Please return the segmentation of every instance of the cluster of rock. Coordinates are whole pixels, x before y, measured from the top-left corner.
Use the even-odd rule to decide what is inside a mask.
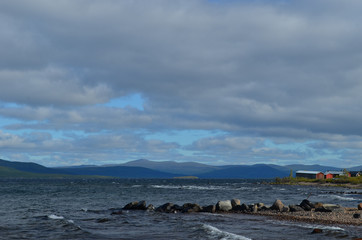
[[[233,199],[231,200],[219,201],[214,205],[201,206],[195,203],[186,203],[182,205],[179,205],[171,203],[166,203],[160,206],[155,208],[152,204],[147,205],[145,201],[135,202],[131,202],[127,204],[123,207],[123,210],[144,210],[161,212],[168,213],[181,213],[204,212],[214,213],[217,212],[236,212],[251,213],[255,213],[263,211],[286,212],[294,212],[307,211],[324,212],[341,211],[344,209],[338,205],[333,204],[313,203],[306,199],[305,199],[298,205],[291,205],[287,206],[283,204],[281,200],[276,200],[273,205],[268,207],[262,203],[258,203],[249,205],[243,203],[238,199]]]

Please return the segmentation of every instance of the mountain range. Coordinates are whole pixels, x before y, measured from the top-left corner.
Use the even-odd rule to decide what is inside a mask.
[[[284,177],[290,175],[290,171],[303,170],[325,171],[330,170],[341,170],[340,168],[318,165],[291,165],[283,166],[271,164],[239,165],[233,165],[215,166],[192,162],[182,162],[166,161],[160,162],[143,159],[127,162],[122,164],[97,166],[93,165],[68,166],[53,168],[46,167],[36,163],[22,162],[14,162],[0,159],[0,177],[17,177],[38,176],[39,178],[51,174],[71,177],[86,176],[103,176],[123,178],[170,178],[186,176],[195,176],[200,178],[251,179],[269,179],[277,177]],[[350,170],[362,170],[362,165],[347,169]]]

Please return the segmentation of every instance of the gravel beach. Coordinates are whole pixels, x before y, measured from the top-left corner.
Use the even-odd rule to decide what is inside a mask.
[[[361,217],[362,211],[355,208],[342,208],[341,210],[332,212],[317,212],[313,211],[289,212],[265,211],[254,213],[248,213],[250,214],[268,216],[282,220],[295,221],[300,221],[313,223],[330,224],[340,224],[362,226],[362,219]],[[355,218],[356,214],[360,214],[359,218]]]

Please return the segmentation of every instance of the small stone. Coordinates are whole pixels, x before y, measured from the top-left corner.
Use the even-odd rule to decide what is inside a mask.
[[[313,234],[321,233],[324,231],[322,229],[316,228],[312,230],[314,231],[310,232]]]

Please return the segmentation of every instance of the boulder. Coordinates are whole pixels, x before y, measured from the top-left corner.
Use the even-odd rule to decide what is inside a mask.
[[[358,206],[358,210],[362,210],[362,203],[359,203]]]
[[[146,201],[141,201],[135,206],[135,210],[146,210],[147,208]]]
[[[340,205],[334,204],[323,204],[323,208],[332,212],[333,210],[333,212],[337,211],[335,212],[339,211],[343,211],[343,209]]]
[[[289,205],[290,212],[300,212],[305,210],[298,205]]]
[[[273,204],[270,209],[273,210],[279,211],[282,212],[284,207],[284,204],[280,201],[282,200],[277,199],[279,200],[276,200]]]
[[[169,213],[175,211],[174,206],[174,204],[172,203],[166,203],[156,208],[156,211],[159,212],[165,212]]]
[[[203,208],[199,205],[194,203],[186,203],[182,206],[182,210],[181,211],[185,213],[196,212],[200,212],[202,209]]]
[[[352,216],[355,218],[361,218],[361,214],[357,213],[356,213]]]
[[[304,199],[300,204],[300,208],[301,207],[306,211],[310,211],[314,208],[315,208],[314,204],[309,201],[308,199]]]
[[[266,206],[265,205],[260,208],[257,209],[260,209],[260,211],[266,211],[271,210]]]
[[[323,206],[318,206],[320,207],[315,208],[315,212],[332,212],[332,210],[330,209],[328,209]]]
[[[214,213],[215,213],[216,209],[216,206],[214,205],[209,205],[207,206],[203,206],[201,211],[203,212]]]
[[[146,210],[149,211],[154,211],[155,209],[155,207],[151,204],[148,205]]]
[[[137,206],[139,202],[137,201],[133,201],[135,202],[131,202],[127,204],[122,208],[125,210],[132,210],[136,207],[134,206]]]
[[[232,207],[235,208],[233,207],[237,206],[241,204],[241,201],[238,199],[232,199],[231,202]]]
[[[323,207],[323,203],[319,202],[315,202],[317,203],[314,203],[314,208],[317,208],[315,209],[322,207]]]
[[[265,206],[265,204],[263,203],[257,203],[256,206],[257,204],[258,208],[261,208]]]
[[[283,206],[283,208],[281,212],[289,212],[289,210],[290,210],[288,206]]]
[[[251,209],[251,210],[253,213],[257,213],[258,209],[258,205],[256,204],[254,204]]]
[[[230,200],[227,200],[223,201],[218,201],[216,205],[216,210],[219,211],[226,211],[224,212],[232,210],[231,200],[230,202]]]
[[[122,208],[125,210],[145,210],[147,209],[146,204],[146,202],[144,201],[139,201],[141,202],[135,201],[133,202],[131,202],[127,204]]]
[[[249,205],[246,205],[244,202],[241,206],[241,210],[244,211],[248,211],[251,209],[247,206]]]
[[[249,211],[249,207],[245,204],[244,203],[240,205],[237,205],[231,209],[234,211],[241,212]]]

